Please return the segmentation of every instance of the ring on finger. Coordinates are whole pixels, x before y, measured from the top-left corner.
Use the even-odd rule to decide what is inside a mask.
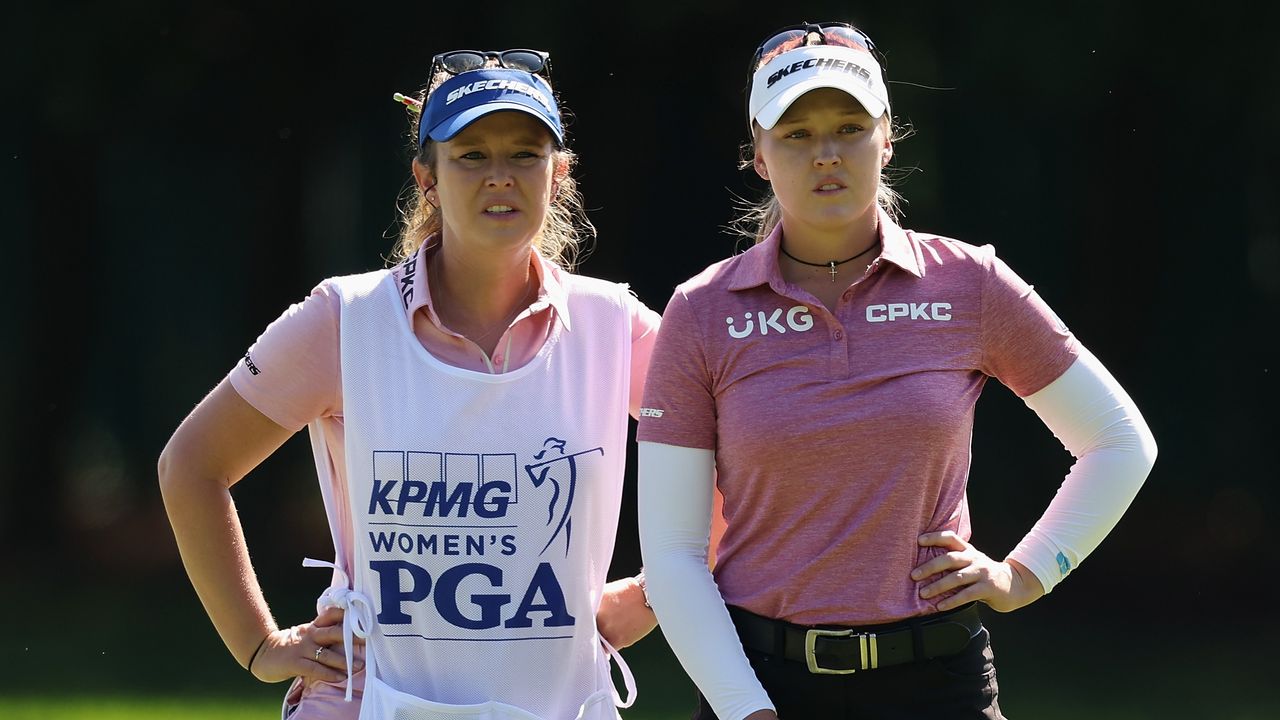
[[[314,660],[319,663],[321,655],[324,652],[325,648],[322,646],[318,647],[314,655]]]

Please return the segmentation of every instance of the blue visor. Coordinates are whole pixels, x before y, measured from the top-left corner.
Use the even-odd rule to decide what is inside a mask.
[[[490,113],[503,110],[512,110],[524,112],[542,121],[550,131],[557,147],[563,147],[564,139],[559,110],[550,87],[543,78],[525,71],[502,68],[486,68],[461,73],[450,78],[435,89],[427,100],[421,116],[418,139],[420,147],[428,137],[437,142],[449,141],[471,123]]]

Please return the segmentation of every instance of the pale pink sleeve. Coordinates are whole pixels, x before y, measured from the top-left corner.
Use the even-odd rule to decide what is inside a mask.
[[[303,302],[292,305],[277,319],[268,326],[229,375],[230,383],[245,400],[270,419],[285,429],[297,431],[316,418],[342,414],[342,404],[339,338],[340,298],[327,281],[317,286]]]
[[[648,307],[633,295],[629,295],[631,308],[632,352],[629,403],[629,411],[632,417],[638,418],[642,400],[645,380],[661,320],[660,315]]]

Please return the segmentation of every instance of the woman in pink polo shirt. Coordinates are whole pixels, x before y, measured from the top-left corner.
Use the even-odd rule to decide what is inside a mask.
[[[327,279],[270,325],[235,368],[178,427],[159,460],[160,483],[184,564],[215,627],[237,661],[265,683],[295,678],[282,711],[291,718],[534,718],[614,720],[620,699],[610,680],[609,657],[646,634],[656,623],[637,578],[605,583],[616,531],[624,472],[628,413],[635,415],[659,318],[622,285],[569,273],[580,238],[592,230],[584,217],[544,52],[511,49],[503,52],[452,51],[433,58],[428,92],[400,100],[411,110],[414,184],[393,269]],[[309,429],[335,550],[334,561],[307,561],[333,570],[314,621],[278,628],[254,573],[229,489],[303,426]]]
[[[648,593],[669,643],[701,693],[696,719],[789,718],[1000,718],[994,666],[977,603],[1005,612],[1029,604],[1053,588],[1099,544],[1131,502],[1154,462],[1155,444],[1135,405],[1103,366],[1079,343],[1036,293],[986,247],[904,229],[895,222],[894,196],[880,176],[894,153],[889,98],[878,56],[869,38],[845,22],[789,27],[770,36],[754,55],[748,117],[754,150],[752,167],[773,189],[751,218],[757,225],[756,246],[680,284],[667,305],[648,376],[638,435],[640,528]],[[1021,396],[1078,460],[1042,517],[1004,560],[972,546],[966,494],[974,404],[988,378],[995,378]],[[713,576],[705,564],[714,485],[722,492],[726,530],[720,542]]]

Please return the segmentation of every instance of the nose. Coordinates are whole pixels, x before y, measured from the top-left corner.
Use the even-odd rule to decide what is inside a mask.
[[[503,159],[499,158],[493,160],[490,172],[486,182],[487,186],[495,188],[500,187],[511,187],[515,181],[509,165]]]
[[[836,142],[832,140],[819,142],[814,159],[814,163],[815,167],[826,169],[839,166],[842,162]]]

